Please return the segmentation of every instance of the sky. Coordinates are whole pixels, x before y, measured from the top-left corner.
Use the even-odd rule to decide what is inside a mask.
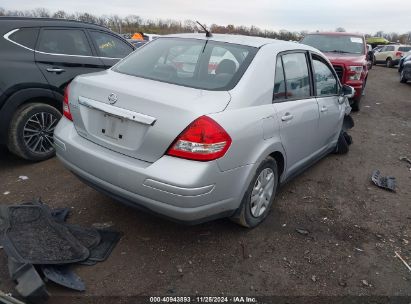
[[[378,31],[403,33],[411,31],[411,1],[401,1],[387,11],[387,6],[391,5],[385,0],[286,0],[151,0],[116,0],[112,1],[90,0],[1,0],[0,6],[8,10],[28,10],[43,7],[53,12],[61,9],[71,13],[76,12],[86,12],[96,15],[109,15],[116,14],[123,17],[133,14],[148,19],[154,19],[197,20],[208,25],[215,23],[222,25],[232,24],[236,25],[257,26],[262,29],[299,31],[303,30],[314,31],[334,30],[338,27],[344,27],[347,31],[373,34]]]

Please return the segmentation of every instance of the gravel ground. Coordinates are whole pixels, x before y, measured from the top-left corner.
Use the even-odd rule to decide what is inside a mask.
[[[329,295],[334,296],[360,295],[371,296],[411,296],[411,273],[395,255],[394,250],[411,264],[411,171],[406,162],[399,160],[400,156],[411,156],[411,84],[400,84],[397,70],[377,66],[371,69],[361,111],[353,114],[356,125],[351,132],[354,142],[348,155],[330,155],[280,189],[277,200],[265,222],[253,230],[246,230],[225,219],[190,227],[179,225],[126,207],[84,185],[55,159],[33,164],[18,159],[3,149],[0,153],[0,204],[17,203],[40,197],[52,207],[70,206],[72,210],[69,222],[89,226],[95,223],[112,223],[114,228],[124,232],[124,236],[107,261],[91,267],[79,266],[75,270],[87,284],[86,293],[78,293],[50,284],[51,302],[59,303],[54,296],[66,295],[66,302],[77,302],[79,296],[185,295],[276,295],[299,296]],[[397,177],[398,190],[394,193],[377,188],[369,181],[372,169],[380,169],[383,174]],[[0,249],[0,291],[13,292],[14,284],[8,277],[6,255]],[[307,230],[307,235],[297,233],[296,228]],[[28,180],[19,180],[20,175],[28,176]]]

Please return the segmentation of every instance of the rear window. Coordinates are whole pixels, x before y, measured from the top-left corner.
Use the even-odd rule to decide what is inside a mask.
[[[9,36],[9,39],[19,44],[29,48],[34,49],[37,40],[39,29],[35,28],[21,28]]]
[[[258,48],[234,44],[217,42],[208,40],[194,39],[168,38],[160,38],[149,43],[123,60],[113,67],[114,71],[130,75],[159,81],[189,87],[210,90],[230,90],[237,84],[257,52]]]
[[[403,52],[407,52],[411,50],[411,46],[409,47],[399,47],[399,51]]]
[[[332,35],[316,34],[312,34],[304,37],[300,42],[318,49],[323,52],[347,53],[356,54],[364,54],[365,50],[364,45],[364,41],[362,37],[345,35]]]

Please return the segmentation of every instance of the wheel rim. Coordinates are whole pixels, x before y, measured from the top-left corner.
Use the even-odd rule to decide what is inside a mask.
[[[26,122],[23,129],[23,134],[24,142],[26,146],[31,152],[45,154],[43,153],[48,153],[54,150],[53,145],[53,133],[58,120],[56,116],[50,113],[46,112],[38,112],[31,116]]]
[[[272,197],[274,189],[274,171],[270,168],[264,168],[259,175],[254,185],[251,195],[250,205],[251,211],[252,216],[256,217],[260,217],[267,209]]]
[[[386,63],[386,66],[389,67],[391,66],[391,61],[389,58]]]

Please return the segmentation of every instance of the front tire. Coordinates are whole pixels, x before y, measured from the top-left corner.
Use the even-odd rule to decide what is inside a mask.
[[[400,74],[400,83],[407,83],[407,78],[406,80],[404,70],[403,68]]]
[[[53,135],[54,129],[61,117],[61,113],[55,108],[47,104],[39,103],[30,103],[19,108],[14,115],[11,121],[8,134],[8,142],[7,144],[9,151],[22,158],[32,161],[42,161],[54,156],[55,152],[53,145]]]
[[[230,219],[242,226],[249,228],[253,228],[259,225],[267,216],[273,203],[278,185],[278,167],[275,159],[271,157],[267,157],[260,165],[257,169],[255,174],[243,198],[240,206],[235,215]]]
[[[393,67],[393,63],[391,58],[387,58],[386,61],[386,67],[388,68],[392,68]]]

